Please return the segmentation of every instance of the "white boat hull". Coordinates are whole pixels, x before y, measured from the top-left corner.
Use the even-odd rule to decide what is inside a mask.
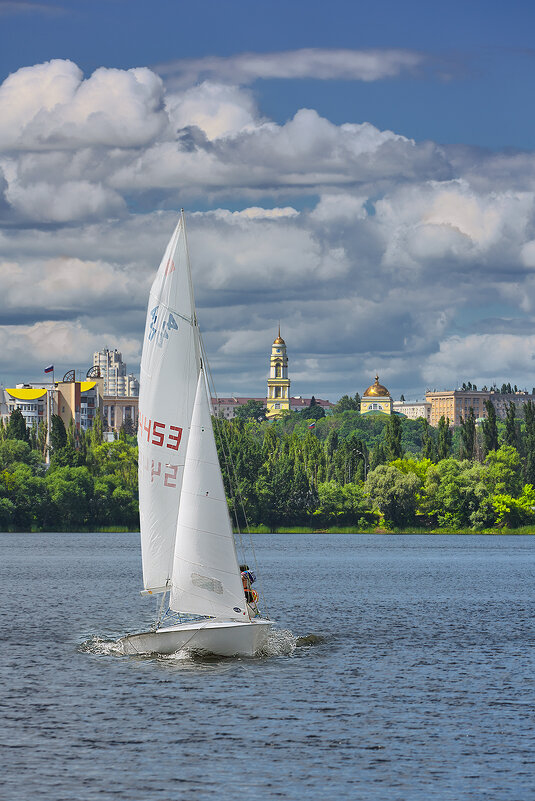
[[[200,622],[179,624],[171,627],[161,628],[155,631],[143,632],[125,636],[119,641],[125,654],[131,655],[142,654],[171,654],[184,649],[224,656],[255,656],[267,641],[272,624],[272,621],[261,619],[243,622],[235,621],[210,619]]]

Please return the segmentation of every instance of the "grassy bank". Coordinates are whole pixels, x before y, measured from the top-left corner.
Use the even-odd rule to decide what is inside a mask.
[[[410,527],[403,529],[390,529],[376,527],[365,529],[353,527],[333,527],[322,529],[303,526],[288,526],[271,528],[265,525],[250,526],[250,533],[303,534],[385,534],[393,535],[406,534],[429,535],[513,535],[535,535],[535,526],[526,526],[515,529],[504,528],[500,529],[495,528],[482,530],[466,529],[459,530],[433,529]]]

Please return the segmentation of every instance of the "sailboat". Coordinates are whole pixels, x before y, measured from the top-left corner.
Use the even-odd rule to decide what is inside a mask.
[[[184,215],[182,211],[150,290],[141,363],[138,430],[140,527],[144,590],[142,596],[161,596],[159,616],[151,630],[127,635],[119,640],[124,654],[170,654],[185,649],[225,656],[254,656],[267,641],[273,621],[261,616],[239,565],[212,425],[211,408],[207,386],[207,367],[196,317]]]

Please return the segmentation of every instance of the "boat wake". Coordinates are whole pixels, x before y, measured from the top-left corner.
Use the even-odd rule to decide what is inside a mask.
[[[79,645],[78,650],[79,652],[102,656],[113,656],[122,655],[122,647],[119,640],[109,639],[93,635]]]
[[[290,630],[271,630],[266,642],[257,656],[262,657],[287,656],[292,654],[296,648],[297,639]]]

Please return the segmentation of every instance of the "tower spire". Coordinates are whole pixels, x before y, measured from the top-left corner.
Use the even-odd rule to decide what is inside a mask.
[[[281,412],[290,410],[289,389],[290,385],[290,381],[288,377],[288,361],[286,349],[286,345],[280,333],[280,321],[279,321],[277,338],[273,342],[270,360],[270,371],[268,381],[268,390],[266,402],[268,418],[279,416]]]

